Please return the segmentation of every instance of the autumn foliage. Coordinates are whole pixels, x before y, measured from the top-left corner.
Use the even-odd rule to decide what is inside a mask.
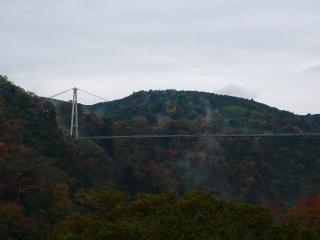
[[[319,239],[319,197],[305,200],[305,196],[316,196],[320,194],[318,187],[320,183],[318,160],[320,151],[318,139],[282,139],[275,142],[263,139],[220,140],[214,139],[167,139],[137,140],[75,141],[69,138],[67,133],[70,120],[70,104],[41,98],[27,92],[8,81],[6,77],[0,76],[0,239],[120,239],[186,240],[209,239],[259,239],[264,240]],[[86,135],[177,134],[218,132],[223,133],[247,133],[259,131],[291,132],[314,131],[320,130],[320,118],[316,116],[298,116],[247,100],[213,94],[167,90],[161,91],[139,92],[117,102],[119,104],[105,103],[88,106],[79,105],[80,133]],[[296,207],[286,210],[287,206],[294,206],[297,199],[302,199]],[[151,111],[153,115],[143,114]]]
[[[320,196],[308,198],[303,199],[299,200],[299,201],[296,207],[288,209],[285,215],[285,220],[299,229],[320,229]]]

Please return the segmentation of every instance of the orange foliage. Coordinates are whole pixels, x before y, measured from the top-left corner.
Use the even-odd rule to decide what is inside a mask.
[[[285,219],[290,223],[294,225],[298,228],[300,229],[313,228],[320,228],[320,196],[315,197],[307,198],[299,200],[298,206],[294,208],[288,209],[285,215]]]
[[[11,232],[14,228],[14,236],[18,239],[34,239],[34,234],[39,230],[37,225],[35,221],[34,220],[27,217],[26,216],[23,209],[19,204],[15,203],[4,203],[0,202],[0,217],[2,220],[5,227],[3,228],[3,232],[1,232],[3,238],[0,239],[14,239],[12,238],[11,238],[12,234]],[[9,231],[7,230],[10,229]]]
[[[281,219],[283,217],[284,213],[286,210],[285,206],[282,202],[276,201],[271,201],[273,202],[269,202],[265,204],[265,207],[269,209],[272,215],[273,216],[278,219]]]
[[[167,109],[167,112],[170,113],[176,113],[177,111],[177,106],[173,106],[173,107]]]

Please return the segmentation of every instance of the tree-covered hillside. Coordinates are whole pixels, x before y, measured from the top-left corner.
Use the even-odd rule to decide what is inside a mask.
[[[276,201],[282,202],[287,205],[295,202],[300,197],[316,195],[320,192],[320,164],[320,139],[312,138],[231,138],[218,139],[210,138],[175,138],[173,139],[134,139],[100,140],[95,142],[111,155],[117,170],[114,177],[117,186],[132,194],[139,192],[157,193],[175,190],[184,192],[191,187],[200,187],[212,191],[218,196],[226,199],[257,203],[266,203]],[[250,100],[201,92],[166,90],[168,91],[141,91],[123,99],[111,102],[101,103],[90,106],[81,106],[80,131],[82,136],[132,135],[139,134],[178,134],[201,133],[287,133],[320,132],[320,115],[299,116],[289,112],[279,110]],[[63,129],[68,127],[70,120],[70,103],[60,102],[56,104],[60,125]],[[103,173],[97,181],[104,182]]]
[[[53,104],[12,84],[5,76],[0,77],[0,239],[181,239],[232,239],[235,235],[241,239],[318,239],[320,234],[319,217],[319,197],[307,198],[319,194],[319,139],[185,139],[104,140],[96,141],[71,139],[66,132],[70,121],[70,103],[53,101]],[[205,93],[166,91],[149,92],[140,92],[122,100],[90,106],[80,106],[80,129],[82,135],[110,135],[224,132],[228,133],[273,131],[282,132],[319,131],[319,116],[297,116],[291,113],[280,111],[252,101]],[[302,199],[297,207],[286,210],[286,206],[294,204],[298,199]],[[266,207],[261,207],[244,204],[238,201],[252,202]],[[202,191],[193,191],[192,188],[202,188]],[[235,200],[239,203],[234,203],[222,199]]]
[[[87,170],[88,166],[95,164],[98,169],[100,162],[107,164],[110,159],[101,148],[92,143],[75,144],[57,127],[55,109],[52,104],[17,87],[8,81],[6,77],[0,76],[0,200],[0,239],[44,239],[51,225],[65,216],[73,210],[73,194],[77,189],[91,186],[90,174]],[[108,170],[106,166],[103,171],[108,174]]]

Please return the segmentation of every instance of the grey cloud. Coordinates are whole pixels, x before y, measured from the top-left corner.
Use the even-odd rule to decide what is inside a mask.
[[[320,29],[314,26],[320,25],[320,0],[284,0],[278,1],[262,0],[258,1],[246,0],[165,0],[160,1],[148,0],[56,0],[52,1],[34,0],[30,1],[14,0],[0,0],[0,73],[7,75],[23,87],[32,89],[37,86],[39,90],[38,94],[46,95],[65,86],[83,85],[93,91],[116,98],[122,97],[140,89],[161,89],[172,88],[211,91],[235,83],[245,89],[257,89],[259,100],[277,106],[287,106],[292,111],[303,113],[304,109],[296,104],[288,105],[292,101],[282,93],[288,89],[287,82],[298,75],[297,70],[312,63],[320,61]],[[310,96],[310,92],[320,87],[319,83],[310,77],[309,84],[302,85],[302,80],[291,86],[291,96],[301,93],[301,89],[305,90],[306,96]],[[312,99],[308,101],[313,112],[318,112],[319,103]],[[238,89],[235,93],[245,97],[255,94],[242,92]],[[273,95],[279,91],[277,100],[271,100],[267,97]],[[278,91],[274,91],[280,86],[285,89]]]
[[[301,72],[303,73],[311,74],[314,75],[312,74],[316,75],[320,75],[320,64],[318,65],[314,65],[310,67],[306,68]]]

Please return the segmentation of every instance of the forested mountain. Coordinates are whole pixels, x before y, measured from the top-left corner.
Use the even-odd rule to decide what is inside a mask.
[[[70,117],[71,103],[44,99],[27,92],[8,81],[6,77],[0,76],[0,239],[198,239],[241,239],[318,239],[320,235],[319,215],[320,201],[316,195],[320,193],[319,139],[259,139],[245,138],[241,139],[187,138],[161,139],[82,140],[76,141],[70,138],[67,133]],[[250,100],[199,92],[181,92],[170,90],[162,91],[139,92],[121,100],[89,106],[80,105],[80,132],[82,136],[109,135],[212,133],[318,132],[320,127],[320,116],[299,116],[263,105]],[[302,199],[297,207],[287,210],[285,208],[296,203],[297,199]],[[267,208],[244,204],[239,201],[263,205]],[[194,188],[202,188],[197,192]]]
[[[171,191],[184,192],[191,187],[199,187],[211,191],[217,196],[231,200],[237,200],[254,203],[265,203],[278,201],[288,205],[292,204],[301,197],[317,195],[320,191],[320,154],[320,138],[225,138],[221,139],[209,138],[174,138],[172,139],[132,139],[104,140],[94,141],[105,150],[112,159],[117,174],[112,177],[117,186],[133,195],[138,192],[157,193]],[[81,136],[101,136],[116,135],[215,133],[287,133],[320,132],[320,115],[299,116],[289,112],[279,110],[250,100],[201,92],[166,90],[168,91],[141,91],[123,99],[112,102],[101,103],[90,106],[81,106],[80,131]],[[55,104],[61,128],[67,129],[70,121],[70,103],[60,102]],[[93,176],[100,184],[110,178],[101,173]]]

